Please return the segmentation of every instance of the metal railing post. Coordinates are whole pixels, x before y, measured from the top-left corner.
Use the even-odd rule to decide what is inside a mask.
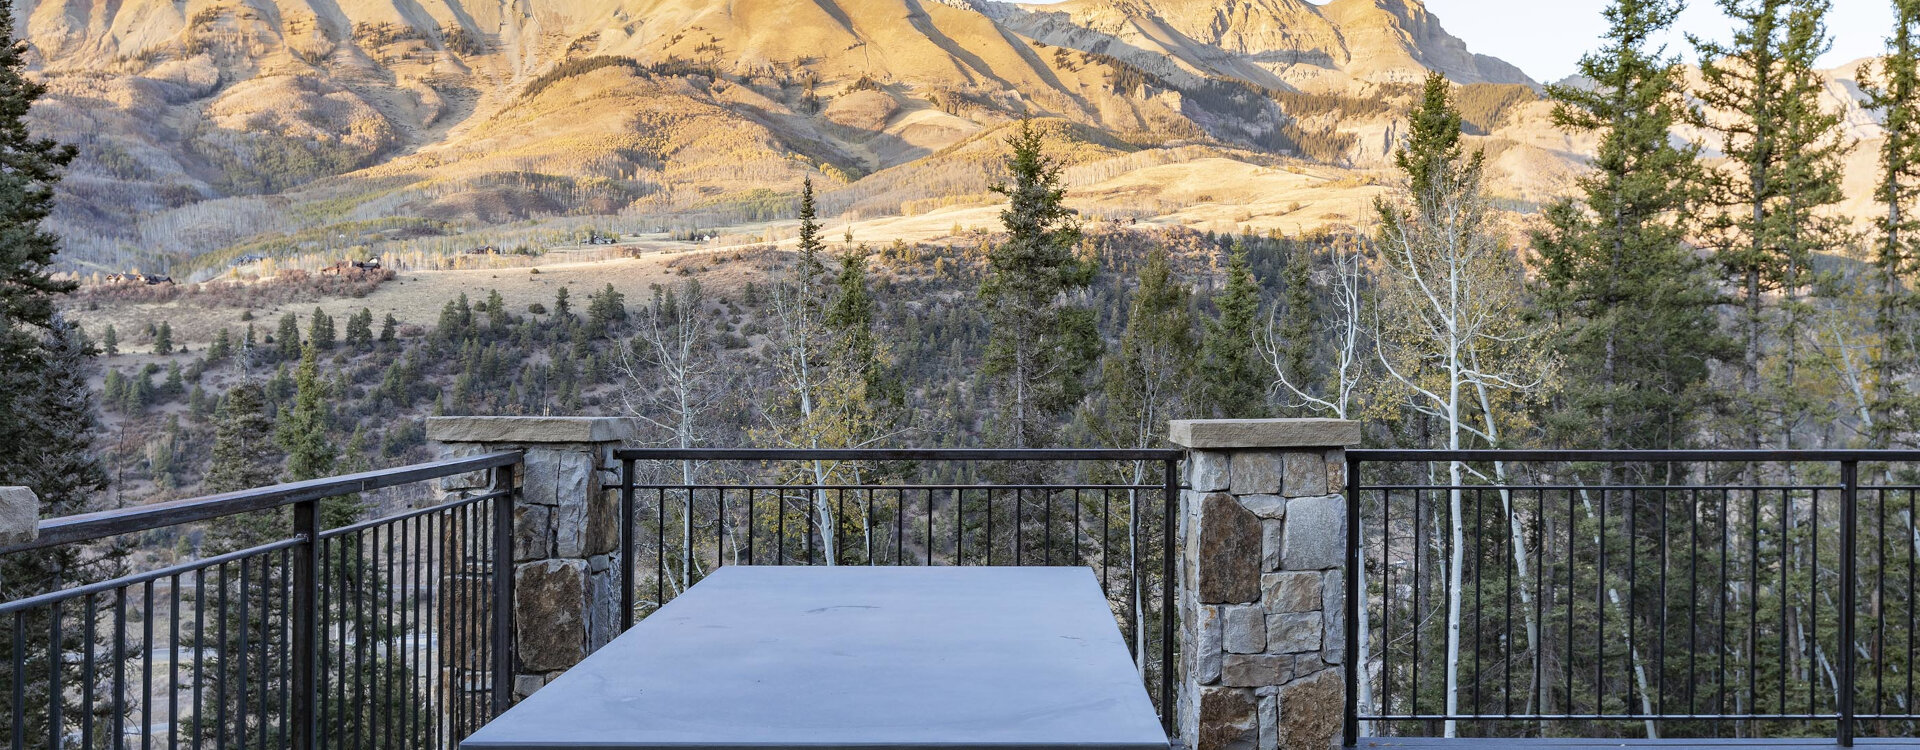
[[[1345,467],[1347,517],[1346,540],[1346,569],[1343,575],[1345,598],[1343,607],[1344,643],[1343,657],[1345,682],[1343,732],[1343,747],[1356,747],[1359,738],[1358,689],[1362,673],[1358,660],[1360,631],[1358,616],[1359,597],[1365,594],[1362,579],[1364,556],[1360,548],[1361,497],[1360,460],[1348,452]]]
[[[1855,654],[1854,643],[1857,607],[1855,586],[1857,505],[1859,485],[1857,461],[1843,461],[1841,465],[1842,499],[1840,585],[1839,660],[1837,742],[1840,747],[1852,747],[1855,736]]]
[[[1162,557],[1161,690],[1163,727],[1172,734],[1175,716],[1174,703],[1174,652],[1176,607],[1175,598],[1176,556],[1178,552],[1177,525],[1177,509],[1180,487],[1179,471],[1180,460],[1169,459],[1164,462]]]
[[[623,458],[620,490],[621,494],[619,507],[620,517],[619,527],[620,575],[620,631],[624,633],[634,625],[637,582],[635,578],[635,487],[634,474],[635,460]]]
[[[492,500],[492,565],[493,605],[491,702],[494,715],[504,712],[511,704],[514,659],[512,614],[514,559],[513,543],[514,507],[519,493],[515,488],[515,465],[511,464],[493,469],[493,489],[500,494]]]
[[[318,499],[295,503],[292,510],[293,530],[300,542],[291,550],[290,652],[289,679],[290,712],[288,717],[291,750],[316,750],[318,746],[317,729],[317,676],[315,667],[319,645],[318,636],[317,571],[319,567],[320,531]]]

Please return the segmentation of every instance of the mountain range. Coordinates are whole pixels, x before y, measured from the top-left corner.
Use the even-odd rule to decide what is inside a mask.
[[[1471,130],[1491,157],[1501,195],[1524,205],[1564,190],[1591,145],[1551,129],[1538,83],[1510,64],[1471,51],[1416,0],[1076,0],[1044,6],[973,0],[38,0],[16,3],[36,73],[51,89],[34,113],[39,131],[81,148],[53,221],[73,270],[116,271],[131,266],[213,273],[254,255],[454,251],[479,244],[548,241],[588,227],[620,233],[746,227],[791,216],[802,178],[819,183],[826,212],[855,223],[985,207],[1002,127],[1023,116],[1046,118],[1082,211],[1103,219],[1295,231],[1352,220],[1375,192],[1418,80],[1436,70],[1458,83]],[[1842,70],[1831,91],[1843,107],[1858,100]],[[1871,117],[1855,124],[1862,140],[1876,137]]]

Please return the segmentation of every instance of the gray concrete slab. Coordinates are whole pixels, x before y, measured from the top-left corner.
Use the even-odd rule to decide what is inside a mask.
[[[464,750],[538,750],[650,748],[862,748],[1165,750],[1169,744],[1093,574],[1086,568],[914,568],[730,567],[721,569],[464,741]]]

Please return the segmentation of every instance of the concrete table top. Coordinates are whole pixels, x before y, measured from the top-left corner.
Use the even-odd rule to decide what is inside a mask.
[[[723,567],[461,743],[463,750],[838,748],[1165,750],[1170,746],[1093,574],[1087,568]]]

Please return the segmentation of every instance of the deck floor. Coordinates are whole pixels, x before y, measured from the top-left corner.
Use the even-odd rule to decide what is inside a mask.
[[[1372,738],[1361,738],[1356,747],[1404,750],[1520,750],[1524,748],[1656,748],[1662,750],[1684,750],[1688,748],[1724,748],[1736,746],[1755,746],[1769,750],[1833,749],[1839,746],[1832,740],[1815,739],[1705,739],[1683,740],[1579,739]],[[1920,738],[1858,738],[1854,746],[1879,747],[1920,747]]]

